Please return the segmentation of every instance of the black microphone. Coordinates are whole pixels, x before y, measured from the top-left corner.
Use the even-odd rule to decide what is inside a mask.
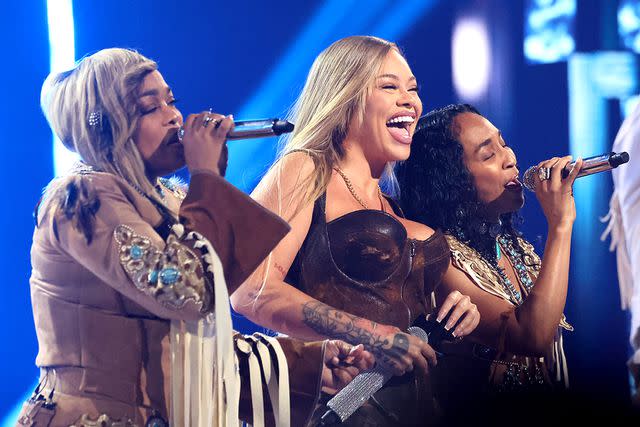
[[[235,126],[233,130],[227,134],[227,139],[232,140],[278,136],[285,133],[293,132],[294,126],[291,122],[277,118],[270,118],[268,119],[248,120],[234,121]],[[178,132],[179,139],[182,140],[184,133],[182,126]]]
[[[614,151],[606,154],[591,157],[583,159],[583,165],[576,178],[578,178],[600,172],[611,170],[629,161],[629,154],[626,152],[615,153]],[[536,165],[527,169],[523,175],[523,184],[529,191],[535,191],[536,180],[534,179],[538,169]],[[561,172],[562,178],[566,178],[575,164],[575,160],[566,165]]]
[[[320,425],[327,426],[339,424],[345,421],[350,416],[393,377],[393,373],[381,364],[377,364],[374,368],[359,374],[327,403],[328,410],[320,417]],[[450,312],[441,322],[437,322],[432,316],[428,319],[424,316],[420,316],[406,332],[417,337],[434,347],[443,340],[454,340],[452,332],[456,327],[452,327],[448,332],[444,327],[449,317]]]

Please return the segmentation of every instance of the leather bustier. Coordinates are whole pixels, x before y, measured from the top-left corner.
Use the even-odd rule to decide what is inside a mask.
[[[438,231],[425,241],[408,238],[405,227],[390,214],[376,210],[359,210],[347,214],[327,223],[325,213],[326,197],[324,193],[315,203],[309,232],[289,271],[286,281],[316,299],[336,308],[377,322],[392,325],[405,331],[419,315],[428,313],[431,309],[429,295],[439,282],[447,267],[449,258],[449,248],[443,234]]]
[[[449,247],[443,234],[438,231],[428,239],[423,241],[408,238],[406,228],[390,214],[375,210],[360,210],[349,213],[326,223],[326,198],[324,194],[315,202],[309,231],[288,273],[286,281],[316,299],[337,309],[371,320],[406,330],[418,316],[431,312],[430,294],[441,280],[449,261]],[[394,377],[366,403],[341,425],[347,426],[378,425],[428,425],[433,418],[433,402],[429,378],[412,372],[400,377]],[[389,200],[395,211],[401,213],[393,201]]]

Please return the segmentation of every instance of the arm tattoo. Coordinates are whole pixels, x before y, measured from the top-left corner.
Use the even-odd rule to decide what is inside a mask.
[[[352,344],[362,344],[377,356],[382,356],[386,353],[390,353],[396,356],[401,356],[407,353],[409,348],[409,342],[405,334],[398,333],[394,335],[392,343],[385,337],[373,332],[377,326],[376,322],[367,320],[336,309],[318,301],[309,301],[302,306],[303,323],[319,334],[348,342]],[[367,324],[371,330],[366,329],[362,326]]]
[[[285,277],[287,273],[283,267],[281,265],[276,262],[275,264],[274,262],[274,268],[281,273],[283,277]]]

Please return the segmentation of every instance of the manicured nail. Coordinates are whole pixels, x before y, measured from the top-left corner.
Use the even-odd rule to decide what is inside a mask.
[[[447,323],[444,328],[448,331],[450,330],[453,325],[453,323],[451,322],[447,322]]]

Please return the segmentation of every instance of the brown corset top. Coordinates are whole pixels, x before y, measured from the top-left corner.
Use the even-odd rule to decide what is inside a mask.
[[[324,194],[315,202],[309,232],[288,273],[286,281],[316,299],[341,310],[381,323],[393,325],[405,331],[419,315],[428,313],[431,308],[428,296],[440,281],[448,265],[449,247],[443,235],[439,230],[426,240],[408,239],[405,227],[392,215],[378,210],[359,210],[346,214],[327,223],[325,214],[326,198]],[[399,211],[396,205],[390,200],[395,211]]]

